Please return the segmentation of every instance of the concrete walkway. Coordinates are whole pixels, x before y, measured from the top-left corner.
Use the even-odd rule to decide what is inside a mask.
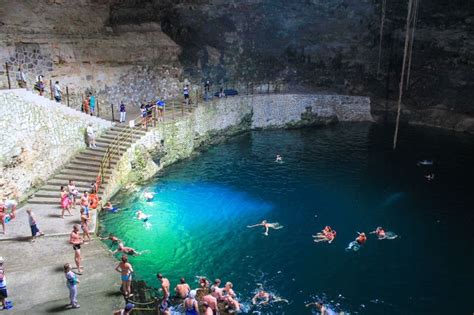
[[[111,314],[113,310],[123,307],[123,299],[119,291],[120,285],[120,275],[114,269],[117,263],[113,258],[111,254],[106,251],[103,244],[99,241],[94,241],[89,244],[82,246],[83,264],[85,268],[83,275],[79,276],[80,282],[78,289],[78,301],[82,308],[75,310],[71,310],[66,307],[69,301],[63,267],[66,262],[74,265],[74,253],[67,236],[51,237],[41,237],[33,243],[26,241],[6,241],[0,242],[0,254],[5,260],[5,266],[9,299],[13,302],[14,308],[10,311],[4,311],[5,314],[49,314],[54,313],[61,314],[72,313],[79,314]]]

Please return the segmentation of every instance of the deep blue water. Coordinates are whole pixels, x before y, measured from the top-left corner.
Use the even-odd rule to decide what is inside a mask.
[[[312,314],[303,304],[320,299],[333,305],[335,309],[356,314],[471,314],[474,310],[473,292],[474,240],[474,194],[472,181],[474,174],[474,138],[433,129],[402,126],[398,151],[391,151],[392,127],[369,124],[339,124],[333,127],[295,130],[248,132],[203,152],[190,159],[171,166],[138,192],[121,192],[112,200],[120,206],[120,213],[102,216],[106,232],[114,232],[130,246],[147,251],[144,255],[130,259],[136,271],[136,278],[145,280],[152,286],[159,287],[154,274],[161,272],[172,281],[173,287],[183,275],[194,285],[199,274],[232,282],[249,314],[258,311],[262,314]],[[378,241],[372,234],[359,252],[345,252],[345,246],[356,237],[356,231],[370,231],[379,225],[400,235],[399,239]],[[291,302],[258,308],[249,308],[249,302],[259,284]],[[314,243],[311,236],[326,225],[330,225],[338,232],[334,244]],[[284,229],[270,231],[270,236],[264,236],[260,228],[245,228],[264,219],[282,224]],[[149,230],[133,217],[138,208],[151,215]],[[144,202],[140,194],[145,190],[157,192],[154,202]],[[435,159],[435,165],[430,168],[416,166],[419,159]],[[431,171],[435,174],[435,180],[429,183],[423,176]],[[284,162],[280,164],[273,161],[277,152],[283,156]]]

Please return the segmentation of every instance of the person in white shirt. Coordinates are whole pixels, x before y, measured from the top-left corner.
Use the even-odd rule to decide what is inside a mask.
[[[56,81],[54,87],[54,97],[56,101],[56,102],[60,103],[62,98],[62,93],[61,88],[59,84],[59,81]]]
[[[96,145],[95,140],[95,135],[94,130],[91,123],[90,123],[86,129],[87,134],[88,138],[89,147],[91,148],[94,147],[95,149]]]

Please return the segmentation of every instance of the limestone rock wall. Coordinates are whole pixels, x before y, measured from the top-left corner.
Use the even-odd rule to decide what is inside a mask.
[[[0,0],[0,88],[7,87],[5,63],[8,62],[12,86],[17,87],[15,77],[18,67],[22,67],[27,77],[27,88],[32,89],[38,75],[44,75],[46,83],[46,95],[49,96],[50,79],[53,83],[57,80],[62,84],[65,95],[65,86],[69,89],[71,107],[79,109],[86,94],[92,91],[99,103],[101,117],[111,117],[111,104],[117,105],[123,101],[131,106],[158,97],[170,98],[180,93],[182,88],[181,77],[182,70],[178,58],[180,47],[161,31],[159,23],[143,23],[139,25],[109,25],[109,19],[111,0],[34,0],[16,1]]]
[[[89,123],[100,133],[103,129],[111,127],[111,122],[85,115],[74,110],[44,99],[44,104],[28,100],[26,91],[22,90],[0,91],[0,138],[2,142],[0,149],[0,166],[2,170],[0,180],[0,196],[11,196],[16,195],[19,199],[23,199],[29,190],[41,184],[46,180],[59,168],[69,160],[72,156],[85,147],[85,129]]]

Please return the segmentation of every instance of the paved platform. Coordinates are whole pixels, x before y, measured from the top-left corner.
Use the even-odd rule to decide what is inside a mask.
[[[72,310],[67,308],[69,300],[63,269],[65,262],[74,265],[74,253],[67,236],[51,236],[38,238],[33,244],[28,241],[6,241],[0,242],[0,254],[5,260],[5,266],[8,285],[9,300],[13,301],[14,308],[10,311],[0,311],[6,314],[72,314],[111,314],[113,310],[119,309],[124,304],[123,299],[119,291],[120,285],[120,276],[114,269],[117,263],[101,242],[95,240],[88,244],[82,246],[83,265],[85,269],[82,276],[78,276],[81,282],[78,288],[78,301],[81,306],[80,309]]]

